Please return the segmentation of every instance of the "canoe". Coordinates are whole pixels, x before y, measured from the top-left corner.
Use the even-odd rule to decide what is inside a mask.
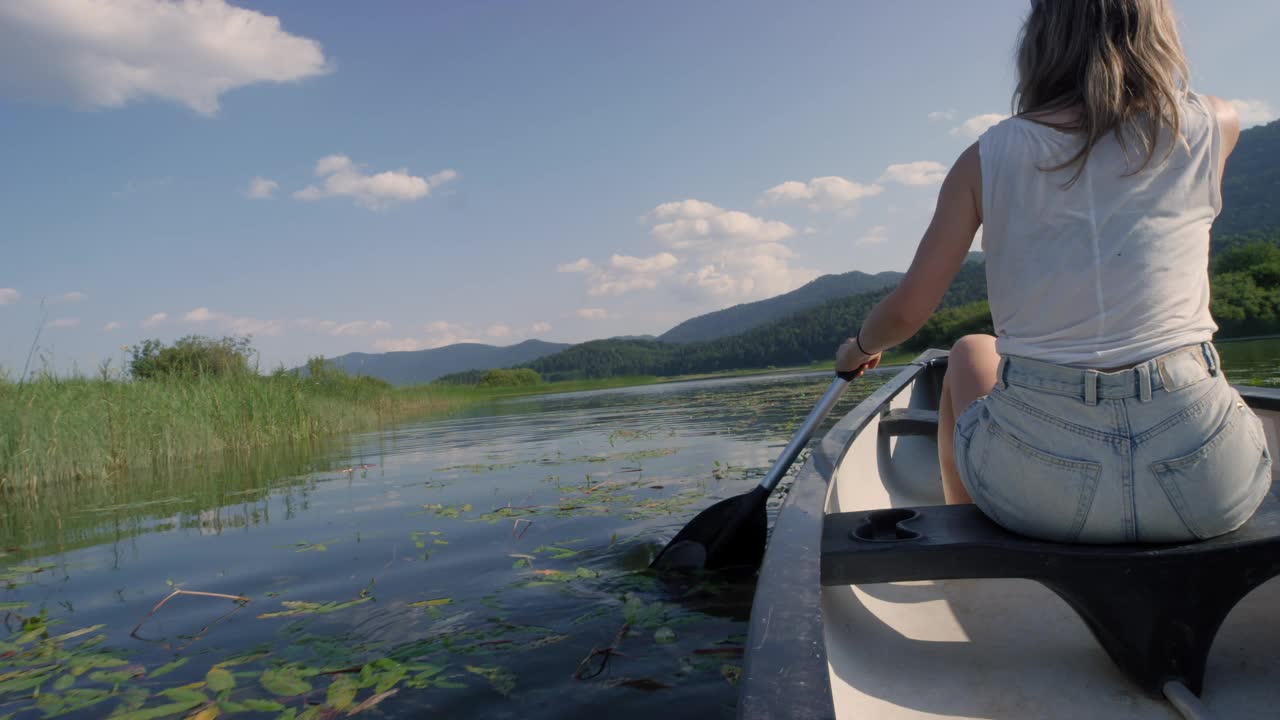
[[[817,444],[789,489],[771,534],[753,603],[738,708],[741,718],[1186,718],[1280,718],[1280,578],[1271,577],[1280,565],[1280,544],[1269,542],[1269,535],[1280,536],[1280,485],[1274,485],[1265,506],[1275,516],[1219,539],[1178,547],[1060,546],[1022,539],[969,518],[957,533],[973,532],[998,546],[1007,534],[1011,556],[1033,558],[1003,575],[966,555],[951,570],[946,557],[927,571],[954,579],[843,583],[841,577],[889,578],[932,553],[910,555],[899,549],[933,541],[912,536],[913,521],[895,522],[914,513],[899,509],[874,542],[862,542],[850,527],[869,527],[867,510],[922,507],[919,522],[937,537],[946,535],[947,511],[976,511],[972,506],[944,509],[930,416],[937,406],[946,354],[931,350],[912,362],[836,423]],[[1170,662],[1158,649],[1186,642],[1179,618],[1160,626],[1161,616],[1179,613],[1153,607],[1163,602],[1202,609],[1218,582],[1192,583],[1186,592],[1156,593],[1149,602],[1125,603],[1145,590],[1117,586],[1154,568],[1182,567],[1178,563],[1228,578],[1258,575],[1228,602],[1225,620],[1207,622],[1209,649],[1198,699],[1179,681],[1163,687],[1160,664]],[[1100,641],[1109,624],[1121,636],[1138,637],[1143,661],[1157,665],[1155,685],[1122,668]],[[1071,593],[1050,591],[1045,579],[1073,562],[1101,569],[1074,579],[1082,596],[1103,599],[1089,622],[1063,598]],[[1280,390],[1238,387],[1246,401],[1263,420],[1272,457],[1279,453]],[[1268,570],[1222,571],[1237,561],[1270,564]],[[1171,581],[1181,582],[1188,572],[1178,569]],[[1134,630],[1152,624],[1163,631]],[[1116,603],[1106,602],[1114,586]]]

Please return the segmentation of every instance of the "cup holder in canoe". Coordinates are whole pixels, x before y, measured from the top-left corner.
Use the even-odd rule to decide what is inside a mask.
[[[872,542],[897,542],[917,539],[921,537],[919,533],[901,526],[901,523],[917,518],[920,513],[910,509],[888,509],[873,511],[868,514],[862,524],[851,532],[855,539]]]

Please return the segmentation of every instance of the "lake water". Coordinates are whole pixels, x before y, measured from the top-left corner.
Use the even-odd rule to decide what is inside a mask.
[[[1,609],[9,635],[0,645],[0,717],[249,718],[410,717],[560,718],[571,717],[651,718],[679,707],[681,716],[732,717],[752,589],[749,583],[714,577],[681,586],[663,585],[645,569],[653,552],[703,506],[751,489],[829,381],[823,373],[704,381],[532,398],[469,409],[465,414],[353,437],[305,451],[276,452],[149,473],[117,482],[42,487],[37,496],[9,496],[0,514]],[[1221,345],[1232,381],[1276,381],[1280,340]],[[854,384],[833,419],[889,376],[883,373]]]

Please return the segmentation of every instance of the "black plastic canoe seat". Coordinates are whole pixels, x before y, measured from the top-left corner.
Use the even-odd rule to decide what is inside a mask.
[[[938,413],[935,411],[911,408],[894,408],[882,414],[879,425],[879,432],[894,436],[919,435],[932,436],[937,435],[938,421]]]
[[[1180,680],[1197,694],[1201,691],[1207,657],[1218,628],[1234,606],[1255,587],[1280,574],[1280,501],[1271,493],[1248,523],[1232,533],[1197,543],[1174,545],[1069,545],[1034,540],[1005,531],[972,505],[915,507],[828,514],[822,538],[821,581],[824,586],[903,581],[975,578],[1023,578],[1038,581],[1063,598],[1081,617],[1116,664],[1153,697],[1159,697],[1166,680]]]

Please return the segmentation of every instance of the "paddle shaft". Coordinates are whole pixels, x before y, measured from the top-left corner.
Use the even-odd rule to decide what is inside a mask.
[[[842,373],[835,378],[776,461],[758,486],[771,492],[777,485],[808,442],[816,430],[839,400],[848,385],[854,373]]]

